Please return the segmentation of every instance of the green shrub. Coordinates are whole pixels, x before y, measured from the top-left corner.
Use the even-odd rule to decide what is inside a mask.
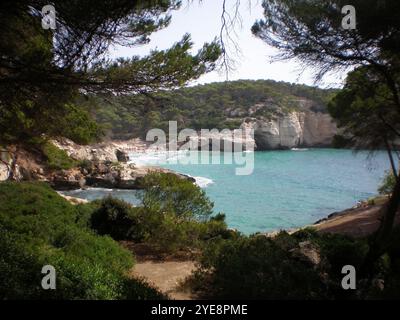
[[[94,211],[91,217],[90,222],[92,228],[102,235],[110,235],[113,239],[118,240],[130,239],[132,235],[132,230],[137,223],[135,219],[134,211],[131,205],[121,200],[110,197],[107,197],[102,200],[98,209]]]
[[[337,134],[333,136],[332,147],[335,148],[340,149],[345,148],[349,148],[347,147],[351,146],[351,139],[347,138],[342,135]]]
[[[83,108],[79,106],[72,104],[64,104],[65,114],[61,121],[60,125],[63,129],[63,136],[70,139],[79,144],[88,144],[95,141],[99,140],[100,137],[103,136],[102,128],[94,121],[89,113]]]
[[[144,208],[138,208],[136,212],[137,224],[132,230],[131,234],[138,240],[148,243],[162,251],[172,253],[181,250],[187,250],[200,249],[207,246],[209,240],[216,238],[230,238],[232,232],[227,229],[225,221],[221,220],[217,221],[213,220],[205,221],[201,221],[186,219],[179,217],[174,213],[168,212],[155,212],[149,211]]]
[[[272,239],[260,234],[248,237],[238,234],[226,239],[218,238],[209,241],[199,260],[200,269],[193,274],[190,283],[193,289],[207,297],[222,299],[358,299],[362,296],[360,292],[371,290],[364,278],[357,278],[357,287],[361,290],[343,290],[341,283],[343,278],[342,269],[344,265],[352,265],[358,270],[362,270],[369,248],[367,239],[352,239],[346,236],[331,234],[318,234],[314,228],[305,228],[291,235],[286,232],[281,232]],[[390,269],[390,295],[395,296],[392,291],[398,286],[397,277],[393,275],[400,270],[400,245],[391,246],[388,255],[389,259],[383,259],[380,263],[379,274],[387,274]],[[299,250],[304,242],[308,242],[310,250],[319,255],[319,264],[312,263]],[[387,261],[394,261],[396,256],[399,264],[391,264]],[[370,297],[383,296],[382,291],[379,296],[370,294]],[[391,243],[398,243],[396,239],[391,239]]]
[[[331,278],[341,279],[343,276],[341,273],[342,267],[346,265],[351,265],[360,271],[369,249],[368,242],[365,240],[359,240],[336,234],[323,234],[313,240],[318,244],[321,250],[322,255],[329,261]]]
[[[162,298],[163,296],[153,288],[145,286],[142,281],[127,278],[126,274],[132,268],[134,261],[131,253],[123,248],[108,236],[99,236],[86,227],[87,221],[87,216],[90,206],[73,206],[46,185],[39,183],[15,183],[7,182],[0,185],[0,299],[85,299]],[[57,280],[57,290],[44,290],[40,287],[42,275],[41,267],[48,264],[52,265],[56,268]],[[86,216],[82,217],[83,212]]]
[[[380,186],[379,185],[378,192],[381,194],[390,194],[392,193],[395,186],[396,180],[396,179],[392,171],[387,171]]]
[[[142,207],[134,207],[120,200],[109,198],[104,199],[98,203],[99,207],[93,213],[90,224],[99,234],[107,234],[117,240],[132,240],[136,242],[145,242],[162,251],[171,253],[181,250],[201,249],[210,239],[231,237],[232,231],[228,231],[225,221],[225,215],[221,214],[211,217],[213,204],[209,200],[201,189],[190,181],[179,177],[173,174],[157,173],[151,173],[142,180],[143,191],[141,195]]]
[[[207,220],[212,213],[213,204],[208,198],[203,190],[192,182],[188,180],[179,177],[174,174],[166,173],[155,173],[157,172],[146,175],[142,182],[143,189],[142,200],[143,206],[146,210],[154,212],[169,212],[173,213],[177,216],[187,219],[195,218],[201,220]]]
[[[44,290],[41,290],[40,286],[42,275],[40,272],[44,264],[39,261],[37,251],[32,252],[32,249],[27,246],[22,236],[11,233],[2,226],[0,226],[0,299],[22,299],[39,298],[44,295]]]
[[[377,299],[400,299],[400,228],[398,225],[393,231],[390,239],[388,248],[385,257],[387,261],[381,262],[381,272],[380,279],[384,279],[384,289],[381,291],[376,290],[371,293],[370,298]]]
[[[77,165],[76,161],[69,157],[67,153],[63,150],[60,149],[50,142],[45,142],[45,143],[41,145],[41,150],[46,159],[47,166],[51,169],[59,170],[64,169],[62,170],[67,170],[72,168]]]
[[[203,268],[195,274],[195,282],[199,291],[206,291],[215,298],[224,299],[308,299],[324,297],[323,286],[317,272],[303,263],[292,258],[290,252],[281,248],[271,239],[261,236],[242,237],[218,243],[218,249],[212,248],[205,251],[201,264]]]

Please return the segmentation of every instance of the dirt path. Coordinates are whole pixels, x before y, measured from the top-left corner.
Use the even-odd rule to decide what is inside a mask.
[[[150,283],[157,287],[161,291],[169,295],[170,299],[181,300],[191,300],[195,298],[191,292],[181,286],[183,280],[191,274],[195,269],[195,263],[192,261],[164,261],[162,262],[148,261],[138,262],[132,271],[133,275],[145,278]]]

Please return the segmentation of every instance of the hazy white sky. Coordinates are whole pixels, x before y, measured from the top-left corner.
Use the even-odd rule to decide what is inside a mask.
[[[260,0],[242,0],[240,7],[242,22],[236,25],[236,35],[230,32],[241,51],[241,55],[236,58],[236,69],[229,74],[229,80],[246,79],[268,79],[313,85],[312,70],[307,70],[300,75],[301,71],[300,65],[296,61],[270,62],[271,58],[277,51],[252,35],[250,28],[256,20],[263,18],[263,11]],[[193,52],[197,52],[204,42],[209,42],[219,35],[221,26],[222,0],[205,0],[201,2],[195,1],[189,5],[184,4],[179,10],[173,12],[170,26],[152,35],[150,44],[133,48],[119,47],[114,49],[112,53],[114,57],[122,56],[145,55],[152,49],[168,49],[172,44],[181,39],[185,33],[190,33],[194,43]],[[196,83],[206,83],[226,80],[226,73],[215,71],[201,77]],[[343,76],[331,76],[326,77],[320,86],[329,87],[336,87],[341,85]],[[233,16],[236,0],[227,0],[227,9]]]

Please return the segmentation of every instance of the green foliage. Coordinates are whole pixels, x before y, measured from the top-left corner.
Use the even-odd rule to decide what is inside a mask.
[[[85,170],[89,170],[92,169],[93,164],[92,161],[91,161],[87,159],[83,159],[85,160],[78,161],[77,164],[78,167]]]
[[[135,233],[136,237],[140,234],[143,242],[150,244],[164,252],[168,252],[172,253],[183,250],[184,251],[206,248],[211,240],[218,239],[229,239],[236,233],[228,230],[224,220],[215,221],[215,220],[204,221],[188,220],[183,217],[177,217],[175,213],[167,212],[148,211],[143,209],[138,211],[138,232]]]
[[[392,93],[383,76],[376,74],[372,67],[360,67],[348,74],[344,88],[331,100],[328,106],[329,111],[343,132],[348,138],[349,145],[353,145],[357,148],[377,150],[384,147],[386,148],[388,143],[393,143],[397,138],[396,130],[399,130],[399,124],[400,116]]]
[[[387,171],[380,186],[379,185],[378,192],[381,194],[390,194],[393,192],[396,182],[396,178],[392,171]]]
[[[333,148],[337,148],[339,149],[343,148],[347,148],[351,146],[351,139],[349,139],[340,134],[336,134],[333,138],[332,145]]]
[[[128,239],[132,238],[132,229],[135,228],[136,223],[135,218],[135,211],[129,204],[123,201],[109,197],[106,197],[100,203],[98,209],[93,212],[90,220],[91,228],[95,230],[102,235],[110,235],[113,239],[118,240]]]
[[[363,277],[362,271],[357,273],[357,290],[343,290],[341,283],[343,278],[342,269],[344,265],[353,265],[358,271],[362,270],[369,248],[368,239],[354,239],[336,234],[321,234],[312,228],[305,228],[291,235],[285,232],[281,232],[273,238],[269,238],[263,235],[255,235],[248,237],[237,234],[233,237],[225,239],[217,239],[210,241],[200,257],[200,269],[193,274],[189,282],[193,289],[205,297],[225,299],[358,299],[367,297],[398,296],[394,291],[399,289],[398,277],[394,274],[399,270],[400,252],[398,244],[399,229],[395,231],[390,242],[391,246],[374,270],[370,270],[377,278],[384,279],[390,284],[386,290],[377,290],[375,285]],[[312,253],[319,256],[319,263],[312,262],[305,257]],[[302,246],[309,249],[300,250]]]
[[[79,144],[88,144],[93,142],[99,139],[102,135],[102,130],[97,124],[88,112],[84,109],[75,105],[71,104],[65,104],[65,116],[60,119],[59,126],[63,128],[61,132],[62,136],[70,139]]]
[[[71,159],[65,151],[60,149],[56,146],[50,142],[44,142],[40,147],[41,151],[45,158],[47,166],[51,169],[60,170],[66,170],[70,169],[78,164],[72,159]]]
[[[190,181],[179,177],[173,174],[153,173],[146,176],[142,182],[144,189],[142,195],[142,207],[133,207],[124,201],[115,199],[109,197],[95,203],[96,208],[89,219],[89,225],[100,234],[106,234],[117,240],[130,240],[149,244],[162,251],[173,253],[182,250],[188,250],[199,249],[207,246],[208,241],[215,239],[227,239],[232,237],[234,232],[228,230],[225,221],[225,215],[219,214],[214,217],[210,217],[212,210],[212,204],[201,189]]]
[[[88,143],[100,137],[103,128],[96,125],[83,104],[74,102],[87,99],[88,93],[139,93],[180,87],[214,69],[221,51],[216,40],[206,44],[195,54],[190,53],[193,44],[187,34],[179,41],[166,50],[154,50],[144,57],[134,56],[130,58],[108,59],[108,48],[114,44],[132,46],[147,43],[151,33],[167,26],[171,20],[170,11],[180,6],[180,0],[150,1],[127,1],[123,0],[107,1],[83,0],[73,6],[63,1],[53,1],[54,5],[57,9],[57,29],[48,31],[41,27],[41,18],[38,14],[47,3],[36,1],[16,0],[11,11],[8,3],[0,4],[0,76],[2,83],[0,90],[0,141],[5,144],[25,142],[33,137],[39,137],[44,134],[49,137],[66,136],[79,143]],[[132,125],[133,117],[128,117],[126,121]]]
[[[385,256],[386,260],[384,264],[381,261],[381,273],[380,278],[384,280],[384,290],[380,291],[376,291],[376,290],[371,293],[373,299],[400,299],[400,233],[400,227],[397,226],[393,231],[390,238],[387,253]]]
[[[88,299],[163,298],[155,289],[146,286],[140,281],[126,278],[126,273],[133,265],[133,259],[131,253],[122,248],[110,238],[98,236],[85,226],[80,215],[91,208],[83,206],[73,206],[46,185],[39,183],[0,183],[0,298],[5,299]],[[57,290],[43,290],[40,285],[42,276],[41,269],[46,264],[52,265],[56,268],[57,276]]]
[[[373,66],[378,73],[386,74],[388,82],[391,82],[389,68],[398,69],[399,55],[400,25],[397,17],[400,12],[400,4],[396,1],[366,0],[355,0],[351,3],[357,10],[357,28],[350,31],[342,27],[343,14],[341,10],[347,3],[343,0],[321,1],[308,1],[277,0],[273,1],[262,1],[265,19],[258,20],[252,27],[253,34],[278,50],[277,57],[281,59],[296,58],[301,61],[304,67],[312,66],[318,79],[328,72],[363,65]],[[376,21],[372,27],[370,21]]]
[[[201,291],[207,291],[213,297],[223,299],[310,299],[323,298],[323,286],[317,272],[305,264],[291,257],[289,250],[282,249],[275,241],[264,236],[254,236],[250,237],[243,237],[232,240],[220,242],[218,246],[205,251],[202,263],[203,268],[195,276],[195,282]]]
[[[205,220],[212,214],[213,203],[207,197],[205,191],[200,188],[191,181],[188,180],[171,173],[159,173],[155,172],[145,176],[141,182],[144,192],[142,195],[142,201],[144,209],[151,212],[165,212],[172,213],[179,218],[190,220],[195,218]]]

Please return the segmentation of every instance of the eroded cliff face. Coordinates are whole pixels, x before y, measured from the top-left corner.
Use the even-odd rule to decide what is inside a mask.
[[[326,147],[330,146],[333,138],[337,131],[336,125],[333,121],[329,114],[318,112],[308,111],[292,112],[284,115],[276,116],[271,120],[252,118],[247,118],[242,125],[242,128],[250,129],[254,129],[254,138],[257,150],[288,149],[298,147]]]

